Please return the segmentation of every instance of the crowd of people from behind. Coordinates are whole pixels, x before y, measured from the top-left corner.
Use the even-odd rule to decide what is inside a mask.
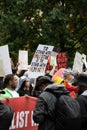
[[[62,73],[62,78],[58,77],[55,79],[53,79],[53,74],[49,72],[50,73],[46,73],[43,77],[42,75],[36,78],[37,79],[31,78],[29,77],[28,72],[28,71],[23,70],[19,73],[16,71],[12,71],[16,73],[9,74],[4,77],[1,77],[0,80],[0,100],[12,98],[23,96],[31,96],[36,97],[38,98],[34,112],[33,117],[34,121],[37,123],[39,123],[38,129],[41,130],[55,130],[55,123],[51,118],[53,117],[48,118],[48,114],[49,112],[53,114],[55,107],[56,100],[55,98],[50,91],[58,94],[61,95],[68,92],[69,96],[73,98],[75,100],[77,100],[80,106],[81,116],[81,128],[77,129],[80,130],[86,130],[87,128],[87,74],[86,72],[80,73],[76,73],[74,72],[70,69],[65,69]],[[66,130],[64,128],[60,130]],[[48,92],[46,91],[51,90]],[[79,125],[78,123],[77,125]]]

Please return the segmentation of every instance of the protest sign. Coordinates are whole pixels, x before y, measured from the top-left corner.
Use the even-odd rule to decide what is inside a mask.
[[[0,77],[4,77],[5,75],[4,69],[3,66],[4,68],[3,64],[3,60],[0,60]]]
[[[87,67],[87,63],[86,58],[87,58],[85,54],[82,54],[82,61],[85,66],[86,69]]]
[[[78,52],[76,52],[74,60],[73,69],[74,71],[78,72],[82,72],[83,67],[82,54],[81,54]]]
[[[55,46],[52,52],[51,51],[50,60],[50,65],[55,66],[57,65],[57,62],[56,57],[58,53],[57,51],[56,53]]]
[[[67,53],[65,52],[59,52],[57,56],[57,67],[58,69],[63,68],[67,68],[68,60]]]
[[[8,45],[3,45],[5,46],[0,46],[0,60],[4,61],[3,62],[3,66],[5,74],[5,75],[10,74],[12,73],[10,59],[9,52]]]
[[[33,119],[32,115],[33,117],[33,111],[35,107],[37,99],[37,98],[32,97],[28,96],[30,97],[21,96],[23,97],[15,98],[11,98],[8,100],[3,100],[4,103],[12,107],[14,111],[14,114],[10,129],[11,130],[37,130],[38,128],[38,124],[34,123]]]
[[[52,51],[54,47],[52,46],[46,45],[42,45],[40,43],[37,49],[31,62],[31,66],[29,70],[29,76],[31,76],[31,78],[35,78],[41,75],[44,75],[45,73],[46,66],[47,64],[48,58],[51,53],[51,51]]]
[[[51,58],[50,65],[55,66],[57,65],[56,58],[57,57],[51,56]]]
[[[46,71],[50,72],[48,71],[50,70],[54,70],[55,66],[57,66],[57,62],[56,58],[59,50],[58,48],[54,47],[48,59],[47,66],[46,67]]]
[[[18,70],[28,70],[28,51],[23,50],[19,50],[18,63],[19,63]]]

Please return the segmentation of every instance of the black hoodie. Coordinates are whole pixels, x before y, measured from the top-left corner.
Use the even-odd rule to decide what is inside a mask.
[[[38,130],[54,130],[55,128],[55,122],[53,120],[55,113],[54,115],[55,111],[55,104],[57,99],[56,98],[53,93],[54,93],[60,96],[60,95],[65,94],[63,95],[68,94],[69,94],[69,93],[63,85],[61,83],[60,85],[52,84],[53,85],[48,85],[40,95],[38,98],[38,99],[35,110],[34,109],[33,116],[34,122],[39,123],[39,125]],[[49,117],[48,115],[50,115],[50,119]]]

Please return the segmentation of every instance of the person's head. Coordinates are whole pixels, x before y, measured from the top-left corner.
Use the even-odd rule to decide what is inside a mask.
[[[5,76],[3,83],[3,88],[8,88],[14,90],[15,90],[16,86],[17,88],[18,82],[18,76],[13,74],[9,74]]]
[[[66,79],[68,82],[72,82],[73,78],[74,80],[73,71],[70,69],[65,69],[62,74],[65,81]]]
[[[20,95],[21,96],[26,95],[24,94],[31,95],[32,95],[32,90],[33,88],[31,82],[29,78],[25,76],[21,76],[19,80],[19,86],[18,90],[17,90]],[[22,92],[22,95],[21,94]]]
[[[52,78],[52,77],[53,76],[48,73],[47,73],[44,75],[49,77]]]
[[[19,80],[19,83],[20,89],[24,89],[28,90],[30,88],[31,82],[30,84],[30,79],[29,78],[25,76],[21,76]]]
[[[13,119],[14,111],[11,107],[1,102],[0,103],[0,130],[9,130],[9,129],[11,125],[12,119]]]
[[[54,82],[50,77],[46,76],[42,76],[37,79],[39,80],[36,80],[35,90],[34,90],[36,94],[37,92],[36,96],[40,96],[37,94],[40,94],[44,89],[46,87],[50,84],[53,84]]]
[[[78,89],[78,95],[79,95],[85,91],[86,89],[87,91],[87,74],[83,73],[79,74],[78,75],[75,79],[74,81],[74,85],[76,85]]]

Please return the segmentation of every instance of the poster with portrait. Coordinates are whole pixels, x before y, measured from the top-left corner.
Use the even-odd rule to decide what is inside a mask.
[[[28,51],[24,50],[19,50],[18,63],[19,63],[18,70],[28,70]]]

